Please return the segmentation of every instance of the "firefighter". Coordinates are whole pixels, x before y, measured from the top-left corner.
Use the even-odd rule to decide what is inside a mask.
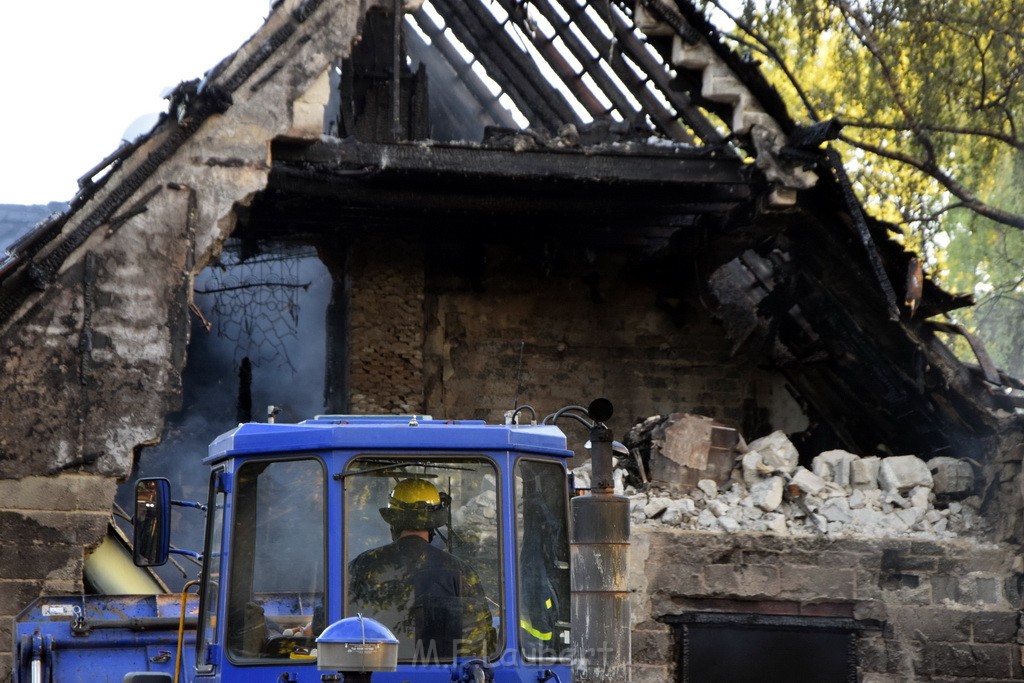
[[[378,510],[391,529],[393,543],[366,551],[354,559],[349,565],[349,615],[360,613],[380,621],[390,628],[403,643],[412,645],[412,652],[399,653],[420,662],[433,662],[460,657],[483,657],[493,650],[496,639],[491,616],[478,575],[469,565],[448,552],[432,544],[436,529],[447,524],[450,499],[427,480],[415,478],[399,481],[390,495],[387,507]]]

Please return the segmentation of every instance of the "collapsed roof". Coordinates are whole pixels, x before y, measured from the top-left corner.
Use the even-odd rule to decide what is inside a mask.
[[[921,274],[919,261],[890,238],[887,226],[869,218],[856,200],[837,155],[821,147],[839,132],[835,121],[799,127],[754,64],[731,50],[701,12],[685,0],[442,0],[380,1],[362,15],[359,39],[340,52],[316,45],[306,50],[305,72],[320,75],[290,105],[292,120],[271,135],[266,165],[230,156],[191,162],[178,152],[196,137],[230,139],[233,112],[285,77],[285,53],[325,32],[333,13],[357,4],[338,0],[277,3],[263,30],[199,81],[181,84],[171,96],[169,109],[150,133],[126,143],[84,176],[69,211],[43,223],[10,249],[0,268],[0,325],[11,325],[89,240],[113,236],[121,225],[147,210],[163,165],[197,163],[224,169],[254,164],[265,177],[234,192],[239,221],[253,233],[313,230],[325,217],[366,227],[443,210],[452,231],[503,230],[530,221],[554,230],[573,224],[592,236],[639,245],[669,299],[684,288],[681,263],[700,262],[703,289],[740,355],[783,371],[816,424],[816,436],[860,450],[980,456],[1003,418],[1022,404],[1020,387],[980,357],[977,369],[957,362],[936,334],[952,328],[930,320],[971,301],[943,292]]]

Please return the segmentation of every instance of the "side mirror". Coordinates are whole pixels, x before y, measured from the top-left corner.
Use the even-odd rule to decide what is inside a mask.
[[[135,507],[133,523],[133,559],[136,567],[161,566],[167,562],[170,550],[170,485],[168,480],[163,478],[145,478],[137,481],[135,489]]]

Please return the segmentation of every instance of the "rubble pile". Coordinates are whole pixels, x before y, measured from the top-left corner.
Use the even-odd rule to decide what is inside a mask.
[[[974,466],[967,460],[939,456],[926,462],[913,455],[864,457],[841,450],[826,451],[813,458],[810,470],[800,465],[798,451],[781,430],[743,446],[738,444],[728,477],[698,479],[695,486],[681,488],[675,483],[654,477],[638,487],[632,475],[639,457],[620,459],[615,472],[616,493],[630,497],[632,520],[634,524],[656,524],[698,530],[770,533],[784,535],[825,534],[831,536],[905,536],[930,539],[950,539],[981,524]],[[589,487],[589,464],[574,470],[577,489]]]

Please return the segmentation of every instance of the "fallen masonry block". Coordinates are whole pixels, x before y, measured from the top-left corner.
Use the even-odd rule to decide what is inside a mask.
[[[970,463],[964,460],[942,456],[933,458],[926,463],[933,476],[933,490],[937,495],[956,496],[967,496],[973,494],[976,483],[974,470]]]
[[[809,494],[816,494],[826,487],[826,482],[822,478],[803,467],[798,467],[793,474],[790,480],[790,484],[796,486],[802,491]]]
[[[832,450],[821,453],[812,460],[812,472],[828,482],[833,482],[841,487],[848,488],[852,486],[852,463],[860,459],[857,455],[841,450]]]
[[[756,451],[761,454],[765,464],[772,468],[791,473],[798,467],[799,454],[796,448],[782,431],[775,431],[767,436],[757,439],[748,445],[749,451]]]
[[[754,486],[772,472],[772,468],[765,464],[762,454],[757,451],[749,451],[741,457],[741,465],[743,481],[749,489]]]
[[[854,489],[878,489],[878,475],[881,459],[875,456],[858,458],[850,463],[851,484]]]
[[[702,479],[711,479],[721,486],[728,482],[734,463],[735,453],[734,448],[739,438],[736,430],[716,422],[712,418],[682,413],[674,413],[665,417],[650,418],[632,429],[624,443],[639,460],[627,464],[630,471],[624,484],[639,488],[643,481],[656,481],[676,494],[680,494],[692,488]]]
[[[775,511],[781,505],[783,497],[784,483],[782,477],[770,477],[754,485],[750,490],[750,494],[753,505],[762,510],[769,512]]]
[[[933,487],[933,479],[928,467],[921,459],[913,455],[906,455],[902,456],[891,456],[883,459],[879,468],[878,480],[882,489],[893,491],[906,491],[918,486]]]

